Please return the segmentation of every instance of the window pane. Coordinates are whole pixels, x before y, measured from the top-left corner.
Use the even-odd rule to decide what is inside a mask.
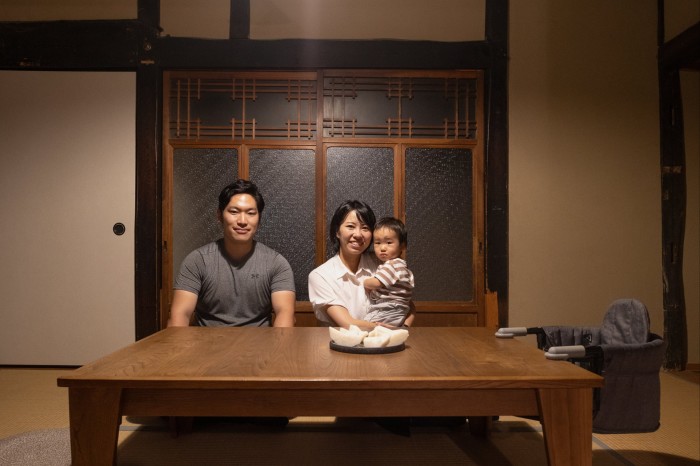
[[[222,230],[216,216],[218,204],[218,196],[222,188],[237,178],[237,164],[238,154],[235,149],[174,149],[173,161],[173,269],[175,276],[179,271],[180,263],[189,252],[222,236]]]
[[[424,301],[473,300],[472,250],[473,239],[472,208],[472,154],[470,149],[409,148],[406,152],[406,224],[408,233],[407,263],[414,273],[416,285],[414,299]]]
[[[290,264],[294,272],[297,300],[303,301],[308,300],[308,275],[314,267],[314,252],[315,210],[314,206],[315,186],[315,154],[314,150],[254,149],[249,153],[250,163],[249,168],[251,181],[257,184],[265,200],[265,206],[260,227],[256,239],[283,255]]]
[[[327,188],[326,211],[326,232],[336,208],[346,200],[360,200],[369,204],[378,219],[384,216],[393,216],[393,189],[394,184],[393,175],[394,166],[393,161],[393,149],[384,147],[330,147],[327,151]],[[331,257],[332,245],[327,241],[326,257]]]

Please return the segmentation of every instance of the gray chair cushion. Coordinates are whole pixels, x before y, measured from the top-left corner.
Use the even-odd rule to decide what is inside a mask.
[[[647,342],[649,337],[650,329],[649,317],[647,309],[644,304],[637,300],[633,299],[620,299],[613,302],[606,313],[601,328],[601,344],[639,344]]]

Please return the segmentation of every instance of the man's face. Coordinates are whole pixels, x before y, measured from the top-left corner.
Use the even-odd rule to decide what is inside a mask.
[[[226,208],[218,213],[219,219],[222,224],[225,239],[236,243],[247,242],[252,242],[254,236],[258,228],[260,217],[255,198],[248,194],[239,194],[232,196]]]

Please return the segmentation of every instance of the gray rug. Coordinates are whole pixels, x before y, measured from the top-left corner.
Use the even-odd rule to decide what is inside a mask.
[[[0,439],[0,465],[7,466],[71,466],[70,439],[69,428],[61,429],[51,429],[32,431]]]

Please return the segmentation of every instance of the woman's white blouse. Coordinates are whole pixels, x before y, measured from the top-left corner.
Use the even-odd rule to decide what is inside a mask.
[[[351,272],[342,262],[338,254],[315,269],[310,273],[308,282],[310,299],[316,318],[321,322],[333,325],[332,321],[326,313],[326,308],[331,305],[337,305],[345,307],[353,318],[364,319],[369,307],[369,296],[363,285],[364,280],[371,277],[376,270],[378,263],[373,255],[362,254],[357,273]]]

